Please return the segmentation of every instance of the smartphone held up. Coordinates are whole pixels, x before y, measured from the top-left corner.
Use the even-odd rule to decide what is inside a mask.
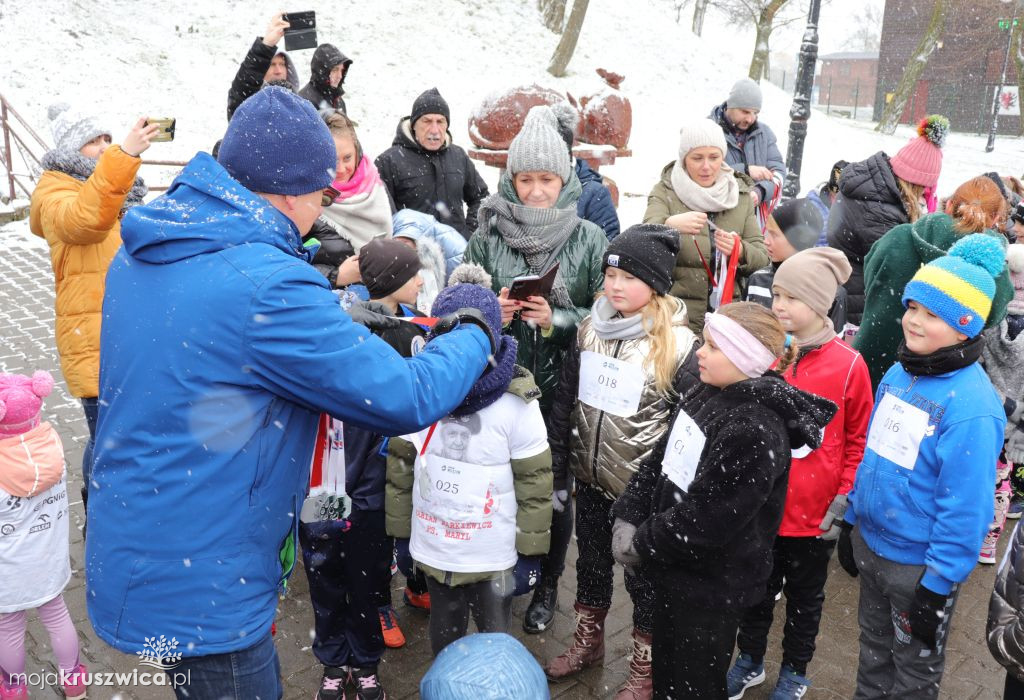
[[[290,25],[284,30],[285,50],[290,51],[303,49],[316,48],[317,43],[315,11],[285,13],[281,18]]]
[[[152,142],[169,142],[174,140],[176,124],[176,118],[148,118],[144,126],[156,125],[159,127],[158,132],[149,140]]]

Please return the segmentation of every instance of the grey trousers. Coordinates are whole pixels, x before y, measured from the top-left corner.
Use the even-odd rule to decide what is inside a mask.
[[[460,586],[449,586],[437,581],[428,574],[426,578],[431,602],[429,629],[432,652],[435,656],[450,643],[466,635],[470,612],[479,632],[508,632],[511,618],[511,607],[515,585],[511,569],[500,573],[494,579]]]
[[[856,691],[853,700],[880,700],[884,699],[921,700],[937,698],[945,664],[944,653],[959,587],[955,585],[946,605],[944,618],[937,632],[937,650],[928,649],[916,638],[911,636],[908,617],[916,586],[925,569],[924,565],[904,565],[880,557],[870,550],[857,529],[852,532],[852,546],[860,573],[860,598],[859,603],[860,649]]]

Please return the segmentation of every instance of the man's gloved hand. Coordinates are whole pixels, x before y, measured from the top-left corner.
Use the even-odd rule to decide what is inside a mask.
[[[837,554],[839,562],[842,567],[850,576],[855,578],[859,575],[859,571],[853,551],[851,535],[854,526],[844,520],[839,524],[840,530],[837,546]]]
[[[457,328],[462,322],[478,326],[486,335],[490,344],[490,353],[492,357],[497,351],[497,341],[482,313],[477,308],[460,308],[455,312],[440,318],[431,331],[431,336],[436,337]]]
[[[843,494],[838,494],[833,500],[826,512],[819,526],[823,533],[819,536],[820,539],[829,541],[838,539],[840,535],[840,524],[843,520],[848,504],[847,496]]]
[[[523,595],[530,592],[536,585],[539,580],[541,572],[541,558],[537,556],[528,556],[519,554],[516,565],[513,570],[513,576],[515,583],[514,596]]]
[[[396,564],[403,575],[408,578],[413,575],[413,560],[409,549],[410,541],[408,538],[394,538],[394,545]]]
[[[567,489],[556,489],[552,492],[552,505],[554,512],[560,513],[564,512],[569,498],[569,494]]]
[[[1020,424],[1016,424],[1011,432],[1007,431],[1007,443],[1004,450],[1007,461],[1016,464],[1024,463],[1024,428]]]
[[[939,625],[945,620],[945,606],[949,596],[936,593],[928,589],[919,582],[916,587],[914,597],[908,615],[912,636],[918,639],[930,649],[935,649],[937,641],[937,632]]]
[[[358,301],[349,307],[348,312],[354,322],[358,323],[373,331],[382,331],[397,328],[404,322],[393,316],[391,310],[381,302],[365,301]]]
[[[625,567],[631,568],[641,564],[641,559],[633,544],[633,540],[637,527],[617,517],[613,523],[612,534],[612,551],[614,559]]]

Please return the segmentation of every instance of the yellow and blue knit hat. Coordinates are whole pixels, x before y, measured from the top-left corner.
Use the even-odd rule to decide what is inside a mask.
[[[995,279],[1005,268],[1005,254],[1000,239],[988,234],[973,234],[963,238],[951,247],[947,254],[920,268],[905,288],[902,300],[905,307],[912,301],[918,302],[939,317],[955,330],[973,338],[982,331],[990,311],[996,288]]]

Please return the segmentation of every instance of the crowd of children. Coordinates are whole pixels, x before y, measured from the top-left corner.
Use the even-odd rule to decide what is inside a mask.
[[[781,664],[772,700],[805,697],[822,614],[830,557],[860,581],[857,698],[937,697],[959,588],[978,562],[993,563],[1004,520],[1024,512],[1024,245],[1007,245],[1000,231],[1009,208],[990,178],[978,177],[959,187],[942,212],[923,215],[915,200],[938,173],[909,167],[942,145],[934,119],[904,155],[833,172],[844,227],[857,200],[843,182],[877,166],[893,177],[892,225],[859,261],[821,243],[831,204],[796,198],[778,206],[758,234],[747,177],[723,165],[723,131],[706,119],[682,127],[678,154],[652,193],[644,222],[613,237],[576,213],[582,185],[553,110],[536,106],[512,142],[497,192],[479,203],[479,228],[468,240],[426,214],[397,212],[351,121],[339,110],[321,113],[338,157],[332,185],[323,192],[323,218],[305,237],[304,255],[337,289],[340,304],[406,359],[414,357],[447,331],[456,316],[485,330],[494,345],[489,365],[454,411],[420,430],[394,437],[322,414],[297,533],[314,613],[313,653],[323,668],[318,700],[387,698],[377,668],[386,648],[405,644],[390,601],[393,571],[406,575],[406,600],[429,611],[429,639],[436,663],[421,681],[423,697],[453,697],[468,663],[515,667],[500,697],[528,697],[605,661],[605,620],[612,603],[614,565],[621,563],[634,612],[628,677],[615,700],[737,698],[767,679],[764,659],[779,594],[786,598]],[[36,607],[50,633],[67,698],[84,697],[84,669],[62,594],[69,578],[65,468],[60,438],[39,413],[52,379],[0,374],[0,563],[33,586],[0,582],[0,699],[24,698],[25,612]],[[140,122],[127,140],[133,154],[105,145],[88,161],[95,129],[57,130],[72,147],[50,178],[77,198],[85,188],[111,213],[133,204],[134,169],[118,162],[145,149],[150,135]],[[1008,668],[1007,697],[1024,697],[1024,536],[1018,531],[997,580],[988,635],[994,655]],[[550,624],[572,530],[578,543],[573,639],[540,668],[508,634],[513,596],[535,593],[523,626],[538,633]],[[67,243],[42,182],[32,209],[58,257]],[[848,344],[845,285],[857,281],[858,349]],[[512,292],[518,277],[542,276],[557,266],[550,289],[521,297]],[[724,291],[711,267],[728,259],[741,272]],[[99,190],[107,170],[124,174],[120,197]],[[29,519],[47,508],[53,527],[37,532]],[[92,227],[116,233],[117,223],[105,219]],[[480,636],[465,640],[471,616]],[[92,384],[78,393],[94,402]]]

